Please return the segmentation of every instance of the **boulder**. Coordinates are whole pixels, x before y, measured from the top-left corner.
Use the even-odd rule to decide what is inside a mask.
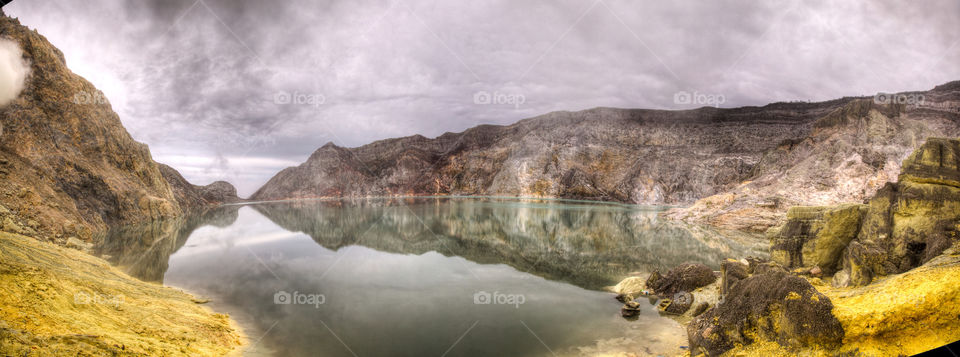
[[[621,309],[621,316],[628,319],[633,319],[637,318],[640,313],[641,304],[634,301],[627,301]]]
[[[682,291],[692,292],[699,288],[713,283],[717,278],[712,269],[702,264],[684,263],[671,270],[665,275],[661,275],[658,271],[654,271],[650,276],[646,282],[646,286],[656,294],[662,297],[670,297]]]
[[[749,267],[748,265],[735,260],[728,259],[721,263],[721,273],[725,275],[727,287],[738,281],[746,278],[750,275],[748,271]]]
[[[778,263],[789,268],[811,268],[816,267],[830,275],[836,271],[845,248],[858,235],[861,220],[866,211],[866,206],[861,204],[848,204],[837,206],[819,206],[815,207],[801,206],[789,208],[787,215],[787,220],[783,226],[767,231],[771,242],[771,258]]]
[[[844,252],[843,267],[843,271],[834,276],[833,285],[838,287],[847,286],[860,286],[868,284],[872,281],[874,277],[886,274],[886,272],[896,269],[886,260],[887,256],[883,250],[871,243],[861,243],[856,241],[851,243]]]
[[[792,348],[815,345],[831,348],[840,344],[844,336],[843,327],[832,313],[833,306],[829,298],[817,291],[809,282],[782,269],[770,267],[761,273],[755,274],[732,285],[728,294],[723,302],[694,318],[687,327],[691,355],[696,356],[702,354],[713,356],[719,355],[739,345],[746,345],[761,340],[774,341],[787,348]]]
[[[628,277],[620,282],[612,288],[613,292],[617,294],[616,298],[618,301],[625,302],[630,301],[638,297],[648,295],[645,285],[644,279],[637,277]]]
[[[711,306],[708,302],[704,302],[699,303],[691,315],[695,317],[700,315],[708,310]]]
[[[685,291],[674,294],[673,298],[666,299],[661,299],[657,306],[658,310],[663,313],[674,315],[682,315],[690,309],[694,300],[693,294]]]

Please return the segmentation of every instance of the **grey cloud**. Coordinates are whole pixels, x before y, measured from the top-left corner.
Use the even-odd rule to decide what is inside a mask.
[[[346,1],[162,0],[136,1],[106,0],[102,1],[28,1],[11,3],[4,10],[44,34],[65,53],[71,68],[105,91],[132,135],[150,145],[155,157],[183,171],[187,178],[201,185],[218,178],[233,181],[244,195],[253,191],[279,169],[302,160],[328,140],[350,147],[385,138],[418,134],[434,136],[484,123],[505,124],[554,110],[578,110],[599,106],[680,109],[695,107],[674,103],[674,94],[683,91],[722,95],[728,107],[791,100],[821,100],[886,91],[924,89],[959,78],[960,3],[953,1],[798,1],[772,2],[734,1],[473,1],[469,2],[385,0]],[[523,96],[523,104],[474,104],[477,92]],[[323,97],[321,105],[276,103],[280,93]]]

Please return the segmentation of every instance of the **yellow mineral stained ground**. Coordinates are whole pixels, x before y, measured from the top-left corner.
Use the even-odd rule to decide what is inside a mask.
[[[893,356],[918,354],[960,340],[960,254],[952,250],[919,267],[904,273],[885,277],[864,287],[835,288],[824,282],[811,279],[814,286],[831,299],[834,306],[833,312],[843,326],[845,333],[843,344],[837,351],[818,347],[800,351],[789,351],[774,342],[759,342],[729,351],[724,356],[791,356],[800,354],[806,356],[831,356],[839,354],[862,356]]]
[[[125,356],[160,355],[169,356],[192,355],[225,355],[237,352],[245,342],[243,335],[227,315],[217,314],[193,302],[193,296],[175,289],[152,283],[143,282],[128,276],[103,260],[75,250],[64,248],[23,236],[0,232],[0,355],[84,356],[115,355]]]

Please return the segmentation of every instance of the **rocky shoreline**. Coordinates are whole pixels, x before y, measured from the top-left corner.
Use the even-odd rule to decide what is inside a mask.
[[[704,266],[684,264],[664,274],[653,272],[646,280],[632,276],[611,289],[624,304],[622,315],[629,317],[642,306],[635,298],[653,301],[662,312],[686,323],[690,355],[759,354],[770,355],[803,353],[813,355],[851,354],[856,355],[906,355],[919,353],[960,340],[960,244],[956,233],[960,224],[960,139],[929,138],[925,144],[906,159],[898,182],[886,186],[865,204],[848,204],[830,207],[795,207],[790,209],[785,223],[768,231],[772,261],[751,258],[725,261],[719,274]]]

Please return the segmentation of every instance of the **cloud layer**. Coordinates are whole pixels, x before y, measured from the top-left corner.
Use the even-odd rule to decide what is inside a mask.
[[[353,147],[384,138],[420,134],[430,137],[484,123],[504,124],[555,110],[580,110],[598,106],[679,109],[718,104],[728,107],[794,100],[825,100],[848,95],[868,95],[881,91],[919,90],[960,78],[960,3],[953,1],[797,1],[787,2],[713,1],[528,1],[498,0],[465,2],[398,0],[269,1],[237,0],[109,0],[93,2],[36,1],[11,3],[4,10],[47,36],[66,56],[69,66],[104,91],[134,137],[149,144],[157,160],[173,165],[198,185],[222,178],[235,183],[242,194],[250,194],[278,170],[301,161],[327,141]],[[700,95],[686,101],[675,98],[681,92]],[[722,98],[721,103],[695,99]]]

